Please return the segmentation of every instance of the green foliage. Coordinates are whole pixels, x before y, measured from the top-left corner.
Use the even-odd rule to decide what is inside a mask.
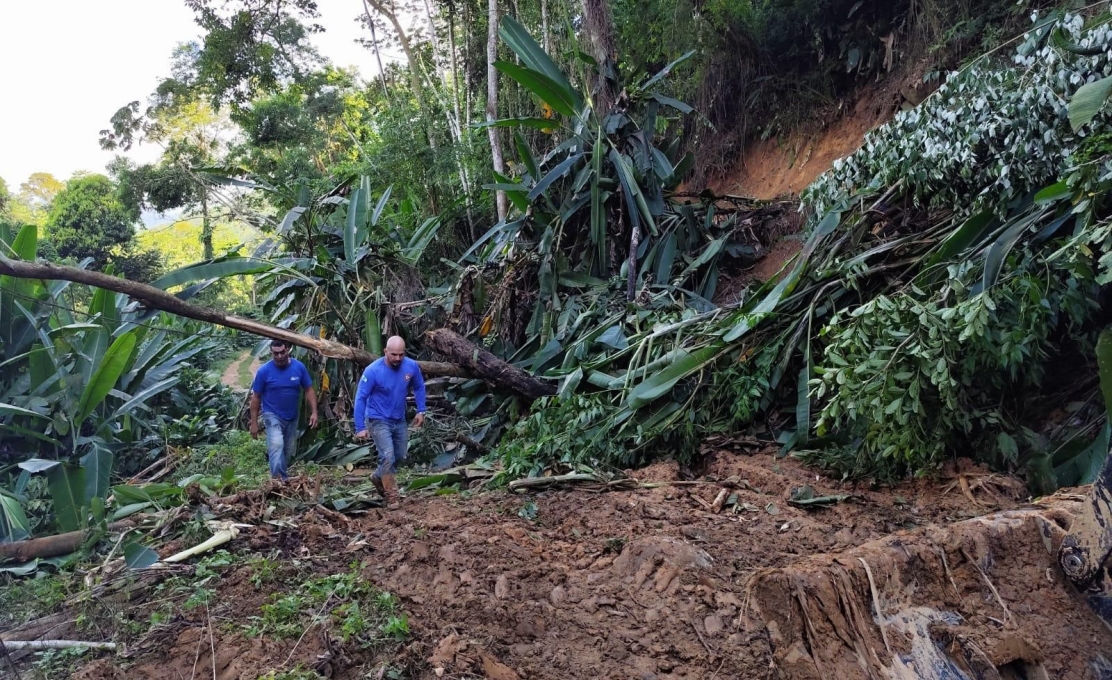
[[[248,433],[241,430],[226,431],[218,442],[197,447],[178,471],[183,478],[198,475],[209,477],[220,477],[226,469],[231,469],[243,479],[243,486],[254,487],[267,479],[269,475],[267,466],[265,441],[252,439]]]
[[[88,175],[70,180],[53,201],[46,223],[47,235],[62,257],[80,260],[91,257],[99,268],[111,261],[111,257],[116,248],[130,242],[134,236],[134,217],[119,199],[116,188],[108,178],[102,175]]]
[[[70,571],[61,570],[48,574],[45,570],[41,570],[33,576],[24,578],[16,578],[6,575],[0,575],[0,624],[7,629],[11,629],[34,618],[55,612],[78,592],[82,586],[80,578]]]
[[[70,676],[77,668],[81,664],[90,656],[88,648],[79,647],[42,651],[34,653],[35,659],[32,664],[36,676],[45,679]]]
[[[296,637],[309,625],[317,622],[318,616],[332,625],[344,641],[356,641],[365,646],[371,646],[408,637],[409,631],[406,616],[398,611],[398,601],[388,592],[374,590],[363,581],[355,565],[349,571],[311,579],[301,583],[297,589],[288,593],[276,593],[260,608],[261,616],[253,617],[247,631],[251,636],[266,635],[278,637]]]
[[[736,307],[675,315],[656,303],[585,327],[558,328],[533,366],[564,378],[558,397],[538,401],[497,450],[511,474],[538,474],[545,466],[626,465],[647,454],[661,451],[682,459],[703,435],[750,426],[772,407],[788,405],[800,422],[779,434],[787,449],[807,441],[806,457],[848,475],[887,478],[935,469],[949,454],[970,454],[997,467],[1016,469],[1034,463],[1039,436],[1019,424],[1047,409],[1041,392],[1049,363],[1066,353],[1091,352],[1090,323],[1102,285],[1112,281],[1112,227],[1106,219],[1110,178],[1104,114],[1095,116],[1087,143],[1069,129],[1066,105],[1079,83],[1103,77],[1111,66],[1105,54],[1085,55],[1061,49],[1051,36],[1063,34],[1070,43],[1112,44],[1112,34],[1103,21],[1083,30],[1079,17],[1037,26],[1018,49],[1012,68],[978,64],[950,79],[931,102],[869,135],[864,148],[817,181],[805,194],[810,236],[777,279],[745,293]],[[1076,446],[1039,463],[1072,479]],[[579,320],[590,307],[571,294],[559,298],[560,309]],[[611,337],[608,329],[625,315],[625,326]]]

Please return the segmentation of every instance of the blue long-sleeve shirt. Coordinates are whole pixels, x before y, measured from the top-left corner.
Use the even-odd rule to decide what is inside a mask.
[[[426,409],[426,392],[422,374],[416,361],[405,356],[397,369],[388,366],[384,358],[377,359],[365,369],[357,390],[354,411],[354,421],[357,432],[366,429],[366,420],[391,420],[396,421],[405,419],[406,401],[408,392],[411,387],[416,398],[417,413],[424,413]]]

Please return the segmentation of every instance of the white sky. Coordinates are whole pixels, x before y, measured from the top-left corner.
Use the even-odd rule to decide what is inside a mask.
[[[0,28],[0,92],[6,93],[0,104],[0,175],[14,193],[32,172],[48,172],[64,182],[76,171],[102,172],[114,154],[100,150],[99,131],[108,127],[111,114],[130,101],[145,102],[160,78],[169,75],[171,51],[176,44],[199,38],[200,30],[182,0],[19,0],[5,3]],[[315,36],[314,42],[323,55],[339,66],[357,66],[366,77],[376,73],[373,53],[352,42],[363,35],[355,18],[362,13],[362,0],[317,0],[325,33]],[[158,149],[142,148],[130,155],[140,160],[152,160]]]

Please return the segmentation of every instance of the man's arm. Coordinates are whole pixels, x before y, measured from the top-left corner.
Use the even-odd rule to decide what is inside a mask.
[[[365,415],[366,403],[370,393],[372,376],[370,374],[370,366],[364,372],[358,385],[357,390],[354,408],[354,428],[356,432],[356,438],[361,439],[366,438],[367,434]]]
[[[414,427],[421,427],[424,423],[426,408],[426,389],[421,371],[418,366],[415,370],[413,381],[413,389],[416,401],[417,413],[413,422]]]
[[[309,426],[311,428],[317,427],[318,421],[318,409],[317,396],[313,384],[312,378],[304,364],[300,364],[301,379],[304,386],[305,399],[310,409]]]
[[[318,424],[318,402],[317,395],[314,388],[310,385],[305,391],[305,397],[310,409],[310,415],[308,423],[310,428],[316,428]]]
[[[261,403],[260,396],[256,391],[251,391],[249,401],[249,411],[250,415],[249,428],[250,433],[253,439],[257,439],[259,433],[258,422]]]

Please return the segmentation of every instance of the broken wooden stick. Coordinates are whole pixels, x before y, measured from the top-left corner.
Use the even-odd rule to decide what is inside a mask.
[[[114,651],[117,646],[114,642],[98,642],[71,640],[41,640],[19,641],[9,641],[3,640],[0,644],[9,651],[26,650],[59,649],[64,649],[80,647],[97,650],[107,650]]]

